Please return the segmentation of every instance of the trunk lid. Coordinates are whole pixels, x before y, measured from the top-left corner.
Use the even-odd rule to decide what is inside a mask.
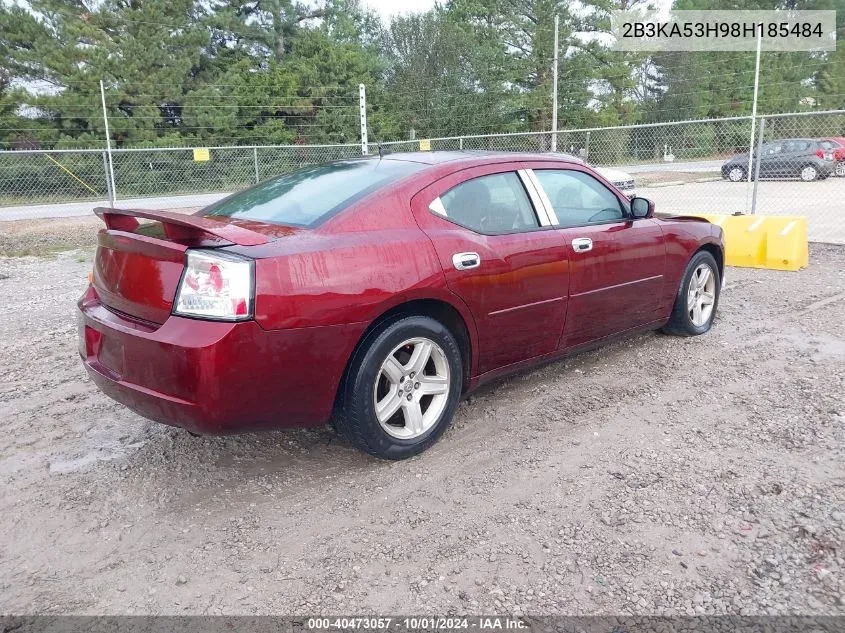
[[[278,227],[273,227],[276,234],[267,235],[261,232],[262,223],[252,223],[247,227],[223,217],[216,219],[153,210],[97,208],[94,212],[103,219],[107,227],[98,233],[98,246],[94,266],[92,283],[102,303],[112,310],[145,322],[161,325],[169,317],[184,267],[186,249],[191,248],[211,248],[235,245],[252,246],[263,244],[278,238]],[[152,220],[152,223],[142,225],[138,219]]]

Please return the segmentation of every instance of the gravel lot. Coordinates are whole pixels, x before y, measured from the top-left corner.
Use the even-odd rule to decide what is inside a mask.
[[[402,463],[379,462],[341,443],[328,428],[222,438],[200,438],[143,420],[99,394],[85,376],[77,355],[73,309],[91,266],[91,248],[64,251],[49,257],[0,258],[0,341],[0,613],[168,614],[409,613],[611,614],[784,613],[845,614],[845,333],[845,248],[814,245],[809,269],[798,273],[729,269],[719,320],[709,335],[688,339],[646,334],[492,385],[462,403],[453,427],[430,452]]]

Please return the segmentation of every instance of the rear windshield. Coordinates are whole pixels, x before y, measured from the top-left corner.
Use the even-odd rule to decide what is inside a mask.
[[[358,159],[304,167],[296,171],[264,181],[213,204],[199,213],[205,216],[222,216],[302,227],[313,227],[372,192],[424,168],[425,164],[392,160]]]

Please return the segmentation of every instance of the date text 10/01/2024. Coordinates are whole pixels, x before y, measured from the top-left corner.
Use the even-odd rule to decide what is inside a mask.
[[[309,618],[307,622],[307,629],[315,631],[359,630],[390,630],[394,629],[411,631],[418,630],[517,630],[529,628],[529,624],[519,618],[499,617],[494,616],[486,617],[465,618],[459,617],[433,617],[422,616],[420,617],[325,618]]]

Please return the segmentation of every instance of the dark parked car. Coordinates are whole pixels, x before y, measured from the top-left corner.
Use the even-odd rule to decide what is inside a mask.
[[[799,178],[804,181],[822,180],[830,176],[834,171],[833,152],[816,139],[785,139],[764,143],[762,147],[759,174],[760,178],[784,179]],[[736,183],[747,179],[749,158],[748,152],[733,156],[721,168],[722,177]],[[753,177],[756,164],[756,156],[751,168]]]
[[[200,433],[233,433],[255,428],[324,424],[330,419],[354,445],[383,458],[402,459],[429,447],[447,428],[462,395],[487,381],[600,344],[616,335],[657,328],[685,336],[707,333],[717,310],[724,262],[722,228],[696,217],[653,216],[653,204],[644,198],[629,199],[596,172],[576,159],[538,154],[410,153],[309,166],[255,185],[191,215],[157,211],[97,208],[106,225],[99,233],[92,281],[79,302],[79,353],[92,379],[106,394],[148,418]]]

